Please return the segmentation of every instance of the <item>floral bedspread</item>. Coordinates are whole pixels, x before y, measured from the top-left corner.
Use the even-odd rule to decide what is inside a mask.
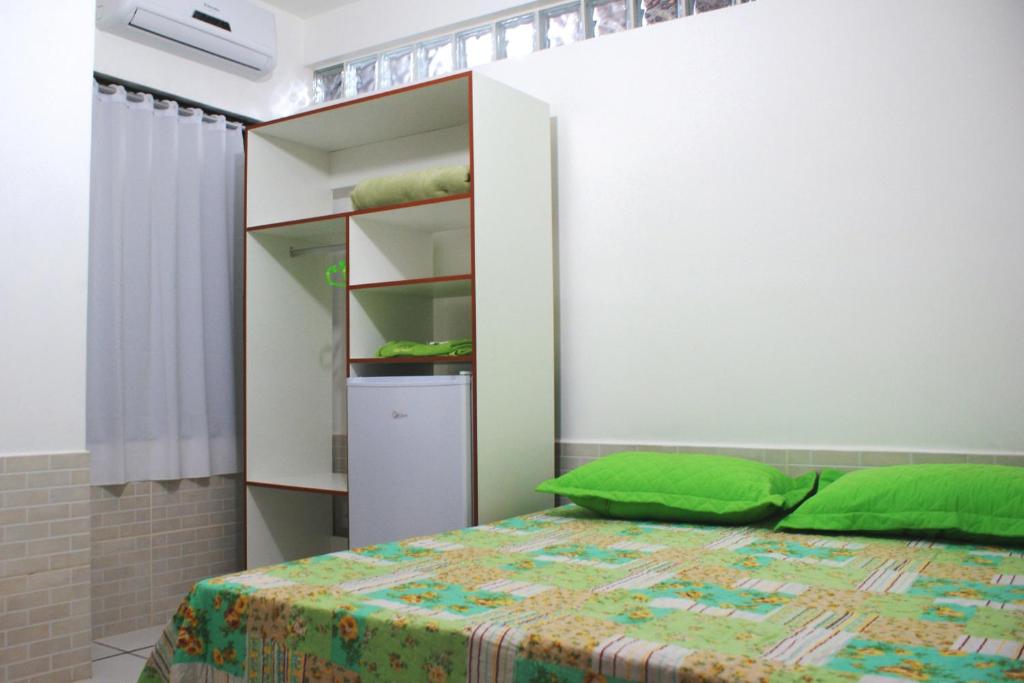
[[[791,534],[762,529],[603,520],[574,505],[469,529],[316,557],[202,581],[186,597],[147,664],[139,681],[247,681],[299,683],[305,681],[549,682],[684,681],[987,681],[1024,680],[1024,553],[1015,549],[908,540]]]

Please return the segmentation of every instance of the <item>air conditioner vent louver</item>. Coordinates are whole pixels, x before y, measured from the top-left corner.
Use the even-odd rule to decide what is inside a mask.
[[[223,20],[200,11],[197,10],[193,12],[192,17],[197,20],[205,22],[223,29],[229,32],[232,30],[229,22]]]

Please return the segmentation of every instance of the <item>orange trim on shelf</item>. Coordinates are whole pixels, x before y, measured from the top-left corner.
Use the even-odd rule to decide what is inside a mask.
[[[358,216],[375,213],[408,208],[423,205],[456,201],[469,199],[472,193],[461,193],[445,196],[425,199],[378,207],[374,207],[346,212],[346,216]]]
[[[247,227],[245,231],[250,232],[330,220],[337,220],[346,219],[350,217],[409,208],[425,205],[471,199],[471,193],[463,193],[461,194],[431,198],[372,208],[327,214],[311,217],[277,222]]]
[[[247,421],[248,406],[247,399],[248,383],[247,379],[248,335],[248,317],[247,280],[248,274],[248,240],[243,238],[242,243],[242,331],[241,386],[240,439],[243,481],[247,479],[248,464]],[[251,160],[247,129],[243,129],[243,234],[247,220],[248,198],[248,168]],[[247,493],[242,490],[242,513],[241,524],[242,530],[241,547],[242,569],[248,569],[248,531],[247,527],[248,513]]]
[[[368,289],[418,285],[472,280],[472,274],[460,274],[462,275],[445,276],[422,278],[418,278],[403,280],[375,282],[356,285],[351,285],[349,290],[363,290]]]
[[[476,176],[474,138],[474,96],[473,75],[472,70],[469,74],[469,86],[467,90],[468,126],[468,151],[471,183],[470,190],[470,225],[469,229],[470,241],[470,271],[471,275],[470,300],[471,336],[474,342],[474,352],[477,338],[476,292],[475,247],[475,180]],[[478,428],[478,408],[479,374],[475,352],[472,357],[471,371],[472,375],[471,390],[471,505],[472,509],[471,520],[473,526],[480,524],[479,511],[479,485],[478,462],[479,433]]]
[[[336,489],[332,489],[311,487],[298,486],[255,481],[245,481],[246,485],[268,488],[304,492],[319,493],[333,495],[348,495],[348,491],[340,491]]]

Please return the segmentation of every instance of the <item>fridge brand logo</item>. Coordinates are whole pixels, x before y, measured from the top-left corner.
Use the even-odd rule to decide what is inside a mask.
[[[395,419],[400,419],[408,417],[407,413],[396,411],[392,411],[392,418]]]

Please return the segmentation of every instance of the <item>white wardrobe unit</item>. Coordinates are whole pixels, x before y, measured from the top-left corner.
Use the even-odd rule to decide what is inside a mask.
[[[550,127],[548,105],[485,77],[463,73],[250,127],[247,133],[246,180],[246,356],[245,360],[246,476],[246,553],[248,566],[258,566],[346,548],[348,533],[336,520],[345,518],[346,495],[375,495],[378,487],[400,505],[402,486],[364,475],[364,490],[332,461],[332,446],[346,431],[345,377],[471,374],[472,422],[470,488],[472,522],[483,523],[549,506],[553,499],[532,489],[554,473],[553,265],[552,260]],[[463,163],[471,167],[471,191],[465,194],[354,211],[348,199],[355,184],[370,177]],[[386,340],[421,340],[473,338],[472,356],[380,359],[375,352]],[[342,290],[324,272],[343,257],[348,263],[348,283]],[[374,457],[365,441],[348,459]]]

